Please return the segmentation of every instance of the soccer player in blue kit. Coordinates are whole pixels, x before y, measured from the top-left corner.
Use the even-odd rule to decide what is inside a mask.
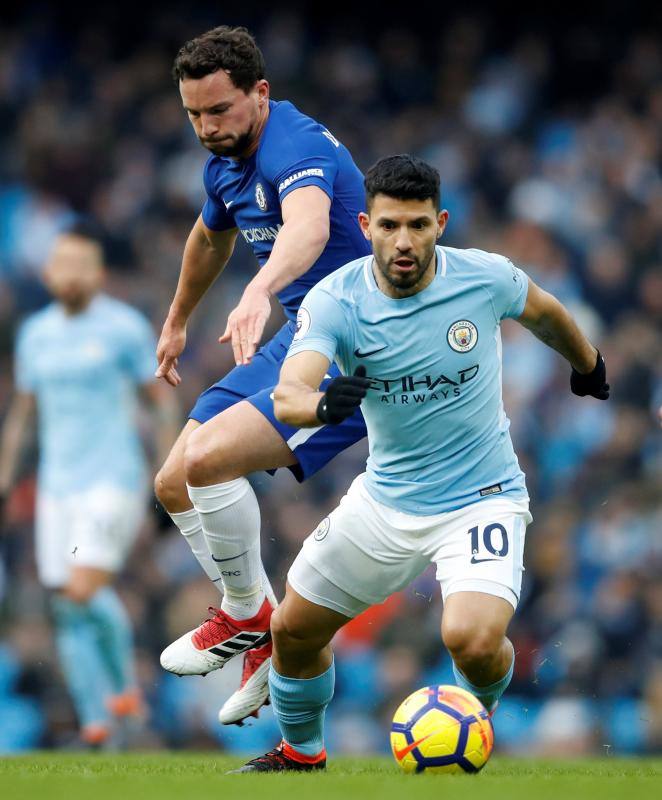
[[[273,655],[270,676],[271,700],[284,739],[277,748],[240,768],[239,772],[322,769],[326,763],[323,734],[324,712],[334,693],[334,667],[330,641],[337,630],[372,604],[382,602],[434,562],[444,603],[440,634],[452,657],[457,684],[476,695],[491,713],[512,678],[515,652],[505,632],[519,600],[525,530],[531,519],[526,485],[508,433],[509,423],[502,404],[500,320],[513,317],[572,364],[571,387],[574,394],[608,398],[604,361],[559,301],[541,289],[505,257],[483,251],[435,246],[447,223],[448,212],[439,210],[439,173],[413,156],[401,155],[381,160],[366,174],[367,213],[361,214],[361,226],[374,254],[352,262],[321,281],[306,295],[299,312],[299,325],[275,390],[275,409],[279,420],[298,427],[340,424],[361,405],[367,425],[370,452],[365,473],[357,477],[338,506],[306,540],[288,575],[287,595],[272,616]],[[321,380],[335,359],[345,373],[321,388]]]
[[[257,499],[246,477],[250,472],[288,467],[300,481],[313,474],[338,453],[366,435],[359,409],[341,425],[301,429],[276,420],[273,410],[273,388],[294,332],[297,309],[307,291],[335,268],[370,251],[357,220],[364,203],[363,178],[346,148],[327,130],[286,101],[271,101],[262,56],[252,36],[243,28],[218,27],[186,43],[176,57],[173,70],[186,111],[200,143],[212,152],[203,171],[207,200],[186,243],[178,286],[157,348],[158,376],[177,386],[180,381],[176,361],[185,347],[187,322],[193,310],[228,261],[239,232],[250,245],[261,267],[246,287],[239,304],[231,313],[220,342],[231,342],[237,367],[200,396],[182,433],[155,480],[156,494],[186,539],[204,570],[224,595],[220,607],[195,630],[187,632],[163,651],[160,664],[175,674],[203,674],[223,666],[232,656],[245,653],[241,685],[219,712],[222,723],[240,722],[268,699],[269,622],[275,599],[260,562],[260,516]],[[271,340],[257,351],[274,296],[281,304],[289,320]],[[329,377],[340,374],[330,367]]]

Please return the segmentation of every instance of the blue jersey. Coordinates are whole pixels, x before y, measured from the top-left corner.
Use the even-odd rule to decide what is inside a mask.
[[[500,320],[521,315],[526,301],[528,277],[504,257],[481,251],[436,247],[436,277],[422,292],[404,299],[391,299],[378,288],[372,269],[372,256],[354,261],[320,282],[304,299],[298,316],[298,329],[287,357],[306,350],[316,351],[337,362],[343,372],[351,375],[357,366],[364,365],[372,382],[361,407],[366,423],[370,448],[365,485],[372,496],[383,504],[414,515],[431,515],[454,510],[497,494],[526,499],[527,492],[509,434],[509,422],[502,405]]]
[[[212,155],[204,167],[204,182],[208,197],[202,211],[202,218],[207,227],[216,231],[238,228],[246,241],[251,247],[261,267],[269,258],[275,239],[282,225],[281,203],[290,192],[305,186],[317,186],[330,197],[330,236],[324,251],[308,271],[282,290],[277,296],[288,318],[294,320],[302,298],[319,280],[345,263],[371,251],[359,227],[357,217],[366,205],[362,174],[343,145],[321,125],[298,111],[291,103],[270,101],[270,113],[256,152],[247,159],[236,159]]]
[[[153,381],[156,365],[154,336],[148,321],[136,310],[110,297],[98,295],[82,313],[68,316],[60,304],[54,303],[28,318],[20,330],[16,348],[16,384],[20,391],[34,394],[37,402],[40,456],[39,465],[39,489],[60,495],[81,491],[95,483],[109,483],[127,489],[143,489],[146,476],[144,457],[134,417],[136,386]]]

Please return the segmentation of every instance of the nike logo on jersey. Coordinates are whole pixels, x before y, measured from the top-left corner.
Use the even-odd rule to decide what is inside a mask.
[[[354,355],[358,358],[364,358],[375,354],[384,350],[387,346],[386,345],[376,349],[366,352],[361,352],[359,348],[354,350]]]
[[[217,562],[215,563],[220,563],[225,562],[239,558],[249,552],[248,550],[247,550],[235,556],[227,558],[219,559],[213,556],[213,553],[211,556],[213,561]]]
[[[492,561],[499,560],[498,558],[490,558],[476,559],[475,556],[472,556],[470,563],[475,564]]]
[[[234,200],[232,200],[228,202],[223,201],[227,211],[228,210],[234,202]]]
[[[429,734],[424,736],[403,748],[400,749],[394,748],[394,754],[397,760],[400,760],[422,743],[433,734]]]

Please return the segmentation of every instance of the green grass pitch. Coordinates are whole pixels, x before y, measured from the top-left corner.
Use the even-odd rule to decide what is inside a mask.
[[[409,776],[400,773],[394,762],[386,758],[359,759],[333,758],[326,773],[305,774],[225,775],[226,771],[243,763],[241,758],[215,754],[160,753],[149,754],[83,754],[39,753],[0,759],[0,798],[5,800],[145,800],[195,800],[202,798],[241,800],[298,800],[336,798],[343,800],[397,800],[474,800],[583,800],[621,798],[640,800],[662,797],[662,759],[621,759],[613,757],[572,761],[493,758],[480,775],[438,776],[427,775]]]

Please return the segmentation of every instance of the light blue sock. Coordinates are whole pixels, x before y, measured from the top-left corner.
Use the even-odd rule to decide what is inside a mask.
[[[129,616],[117,593],[111,587],[107,586],[97,591],[89,603],[91,619],[96,628],[102,655],[112,682],[112,688],[115,693],[122,693],[136,686],[133,646],[133,635]]]
[[[93,723],[106,723],[109,719],[109,714],[106,704],[108,693],[108,679],[95,628],[91,621],[87,605],[77,603],[56,594],[51,600],[55,623],[55,639],[64,678],[73,700],[80,724],[84,726]]]
[[[469,681],[453,662],[453,670],[457,685],[476,696],[483,704],[489,713],[493,711],[498,701],[510,683],[513,675],[514,669],[515,657],[514,650],[511,664],[506,674],[499,680],[489,685],[480,687],[473,684]]]
[[[284,740],[297,751],[308,756],[317,756],[324,748],[324,737],[323,733],[325,710],[334,695],[335,669],[333,661],[331,666],[319,676],[309,679],[295,679],[278,674],[272,666],[269,675],[269,685],[272,706]]]

